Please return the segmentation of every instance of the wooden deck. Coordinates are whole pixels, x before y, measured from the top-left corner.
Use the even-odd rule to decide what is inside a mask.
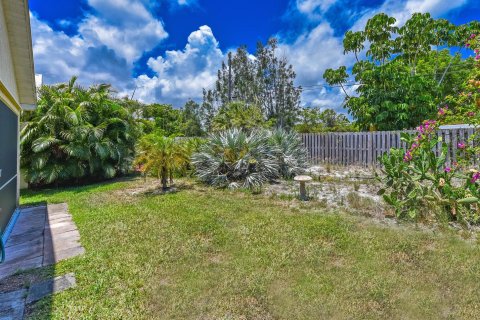
[[[76,256],[84,253],[84,249],[80,243],[80,234],[68,211],[67,204],[54,204],[21,209],[18,219],[6,244],[6,261],[0,265],[0,279],[5,278],[19,271],[51,265],[61,260]]]

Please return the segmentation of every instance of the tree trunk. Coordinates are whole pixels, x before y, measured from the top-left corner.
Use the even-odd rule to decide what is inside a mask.
[[[167,182],[168,176],[167,168],[163,167],[161,169],[161,178],[162,188],[163,190],[167,190],[168,188]]]

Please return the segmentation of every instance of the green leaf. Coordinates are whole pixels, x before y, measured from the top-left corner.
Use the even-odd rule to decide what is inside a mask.
[[[458,203],[463,204],[480,203],[480,199],[476,197],[469,197],[465,198],[457,200]]]

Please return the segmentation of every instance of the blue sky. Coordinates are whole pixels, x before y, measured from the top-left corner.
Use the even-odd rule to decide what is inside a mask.
[[[480,18],[480,1],[474,0],[339,0],[242,0],[238,1],[212,0],[40,0],[30,0],[33,45],[36,72],[42,74],[44,83],[54,83],[66,81],[73,75],[79,76],[80,83],[86,85],[103,82],[111,83],[119,95],[131,94],[136,87],[135,97],[145,102],[159,102],[182,106],[188,98],[200,100],[202,88],[211,86],[215,80],[215,74],[227,52],[241,45],[247,45],[249,51],[253,53],[257,41],[264,41],[275,35],[280,41],[279,53],[288,57],[297,72],[297,84],[305,86],[320,85],[305,91],[301,98],[304,104],[333,108],[340,111],[342,96],[339,91],[321,87],[323,72],[326,68],[352,64],[351,57],[342,55],[342,37],[346,30],[362,28],[369,17],[379,12],[384,12],[397,18],[399,25],[414,12],[429,12],[435,17],[447,18],[457,24]]]

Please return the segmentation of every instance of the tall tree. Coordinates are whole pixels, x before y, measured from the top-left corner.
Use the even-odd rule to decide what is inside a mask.
[[[165,136],[181,135],[179,124],[181,120],[181,110],[173,108],[170,104],[161,104],[155,103],[148,105],[144,106],[142,113],[142,118],[148,120],[153,124],[153,128],[156,132]]]
[[[243,102],[234,101],[221,107],[219,111],[213,119],[212,124],[212,131],[222,131],[233,128],[250,130],[248,129],[260,128],[266,126],[266,122],[264,120],[261,109],[257,106],[252,104],[248,105]]]
[[[227,60],[218,71],[214,90],[204,90],[204,100],[201,108],[203,121],[207,128],[211,125],[210,120],[213,114],[229,103],[235,101],[242,101],[248,105],[254,105],[259,106],[266,121],[271,121],[278,127],[292,127],[295,122],[300,103],[301,88],[294,85],[295,73],[285,57],[278,57],[277,52],[278,44],[276,39],[271,38],[266,45],[259,43],[254,56],[250,55],[244,46],[238,48],[235,53],[229,53]]]
[[[345,106],[354,118],[361,129],[370,129],[385,130],[410,128],[418,125],[421,121],[434,115],[445,97],[461,85],[473,63],[472,59],[462,59],[458,52],[470,34],[480,29],[479,23],[475,21],[458,27],[443,19],[435,20],[427,13],[416,13],[401,27],[396,26],[396,19],[381,12],[369,20],[363,30],[355,32],[347,31],[344,40],[344,53],[354,53],[356,60],[349,75],[345,66],[335,69],[327,69],[323,76],[328,84],[341,87],[345,94]],[[356,83],[356,95],[348,94],[344,87],[352,77]],[[358,56],[366,48],[365,57],[362,61]]]
[[[179,125],[179,129],[183,136],[192,137],[199,137],[204,135],[204,131],[202,129],[200,113],[200,105],[192,100],[188,100],[185,105],[181,111],[181,120]]]

